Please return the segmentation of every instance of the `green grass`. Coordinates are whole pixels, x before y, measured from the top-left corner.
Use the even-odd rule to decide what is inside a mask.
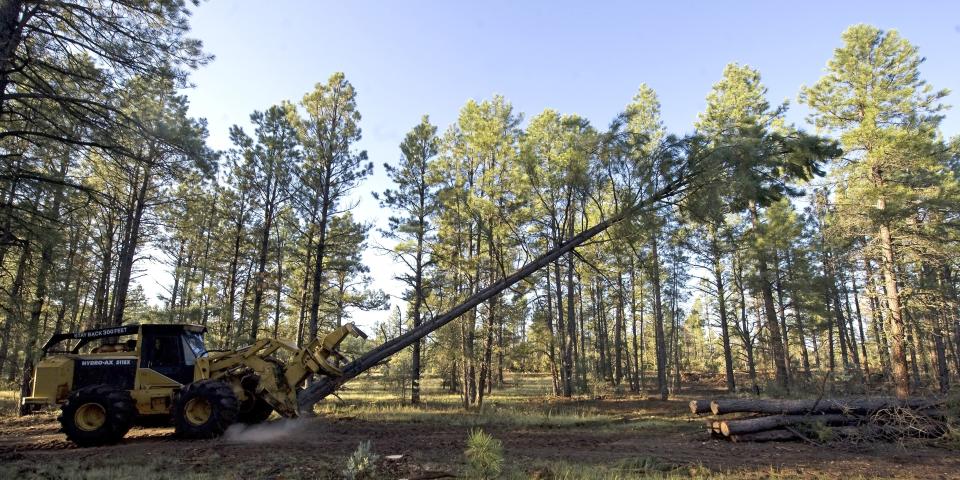
[[[627,419],[621,414],[611,413],[598,408],[596,402],[555,399],[550,393],[550,378],[542,375],[510,376],[504,389],[496,389],[484,399],[483,406],[464,411],[460,395],[442,390],[438,379],[426,379],[422,384],[422,404],[414,405],[404,402],[395,391],[375,376],[367,376],[353,382],[336,398],[329,398],[316,407],[318,413],[343,418],[357,418],[370,421],[439,424],[470,428],[491,426],[514,427],[617,429],[672,429],[688,427],[690,423],[681,418],[651,414]]]

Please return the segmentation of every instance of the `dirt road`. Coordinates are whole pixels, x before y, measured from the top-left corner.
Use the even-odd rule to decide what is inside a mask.
[[[0,419],[0,478],[84,478],[133,476],[147,478],[339,478],[345,460],[361,441],[372,440],[376,453],[404,456],[389,466],[389,476],[411,478],[439,478],[445,474],[456,474],[462,466],[464,445],[469,428],[432,422],[373,421],[369,419],[329,416],[293,421],[276,421],[260,426],[232,430],[225,438],[203,441],[174,440],[171,428],[134,428],[123,442],[117,446],[80,449],[65,441],[53,414]],[[681,412],[684,402],[635,401],[618,402],[609,409],[623,413],[623,428],[525,426],[489,425],[483,429],[503,441],[507,464],[525,476],[547,478],[550,464],[607,465],[626,462],[643,466],[639,469],[668,471],[675,475],[688,471],[698,475],[711,472],[731,474],[738,478],[764,478],[774,472],[782,478],[866,478],[889,477],[912,478],[960,478],[960,458],[953,451],[926,446],[873,445],[869,447],[835,446],[825,447],[800,443],[734,444],[709,438],[695,419],[648,429],[631,429],[631,422],[643,423],[643,419],[631,418],[629,412],[665,410]]]

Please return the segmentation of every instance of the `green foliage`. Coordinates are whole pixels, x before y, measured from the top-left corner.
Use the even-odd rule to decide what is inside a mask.
[[[502,474],[504,460],[501,442],[490,435],[485,433],[480,429],[475,429],[470,432],[467,441],[467,447],[464,453],[467,460],[466,478],[477,480],[488,480],[497,478]]]
[[[360,442],[357,448],[346,461],[346,466],[342,473],[347,480],[376,480],[378,478],[378,467],[377,463],[380,457],[373,450],[371,441],[368,440]]]

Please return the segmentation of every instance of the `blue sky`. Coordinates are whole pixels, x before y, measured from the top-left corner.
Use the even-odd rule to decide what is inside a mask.
[[[204,2],[195,10],[192,21],[193,33],[217,59],[191,76],[195,87],[189,91],[192,115],[208,118],[212,147],[229,148],[227,129],[234,124],[245,125],[250,113],[287,99],[296,100],[332,73],[342,70],[357,89],[363,139],[357,147],[366,150],[376,165],[375,176],[360,188],[359,218],[378,223],[386,219],[368,193],[388,187],[381,164],[398,160],[401,137],[426,113],[442,130],[455,120],[458,110],[469,99],[483,99],[501,93],[528,119],[545,108],[582,115],[602,128],[628,103],[640,84],[646,82],[659,93],[666,127],[677,133],[689,132],[708,92],[727,62],[746,63],[760,70],[773,102],[790,99],[789,120],[804,126],[805,110],[795,102],[800,87],[817,81],[846,27],[859,22],[898,30],[927,56],[922,75],[935,87],[960,92],[960,2],[835,1],[831,2],[640,2],[490,1],[486,2],[428,1],[217,1]],[[367,254],[379,286],[395,296],[401,293],[386,259]],[[150,267],[142,281],[149,297],[165,279]],[[960,134],[960,112],[950,111],[942,127],[948,136]],[[388,315],[381,312],[357,317],[364,325]],[[947,98],[948,103],[959,103],[956,93]]]

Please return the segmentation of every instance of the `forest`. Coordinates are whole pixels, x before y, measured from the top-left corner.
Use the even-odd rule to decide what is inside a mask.
[[[960,137],[941,130],[948,92],[924,81],[922,51],[896,31],[858,23],[841,32],[819,80],[801,88],[789,102],[771,99],[759,70],[742,63],[729,62],[705,97],[705,107],[685,133],[666,130],[657,92],[642,82],[613,119],[590,119],[549,109],[531,115],[519,111],[503,95],[465,102],[451,125],[435,125],[427,114],[407,131],[393,158],[371,158],[357,146],[363,136],[357,91],[345,73],[333,72],[299,97],[260,108],[229,131],[232,147],[218,152],[207,145],[207,122],[188,115],[190,73],[214,60],[189,33],[189,1],[68,2],[2,1],[0,17],[0,383],[27,396],[41,345],[53,334],[132,323],[187,323],[206,326],[208,348],[233,349],[264,337],[287,338],[299,345],[346,322],[358,311],[380,311],[383,321],[368,330],[376,345],[433,318],[543,253],[682,175],[698,176],[681,195],[659,201],[394,357],[378,373],[406,403],[430,401],[420,384],[434,378],[467,410],[478,409],[515,374],[541,374],[556,398],[648,393],[665,401],[710,378],[726,392],[776,396],[808,392],[945,394],[960,381],[960,315],[958,289]],[[399,267],[402,292],[376,290],[363,254],[372,248]],[[137,281],[148,264],[160,264],[172,279],[161,298],[148,299]],[[389,219],[378,225],[354,216],[357,197],[372,196]],[[381,168],[393,183],[386,191],[371,191],[367,179]],[[809,109],[804,125],[785,120],[793,103]],[[347,350],[358,353],[372,344],[350,343]]]

